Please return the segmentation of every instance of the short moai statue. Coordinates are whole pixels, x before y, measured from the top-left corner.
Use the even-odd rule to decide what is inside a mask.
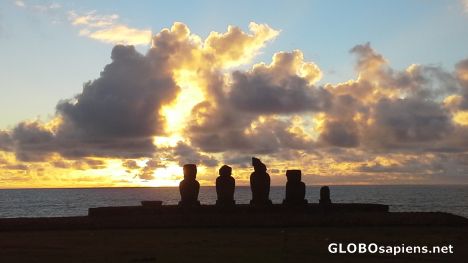
[[[286,173],[287,180],[286,187],[286,197],[283,202],[283,204],[288,205],[301,205],[306,204],[308,203],[306,199],[305,198],[305,194],[306,188],[305,183],[301,181],[301,170],[287,170]]]
[[[330,194],[330,190],[328,186],[322,186],[320,190],[320,197],[319,204],[322,205],[330,205],[331,203]]]
[[[216,188],[217,198],[216,205],[221,206],[230,206],[235,205],[234,195],[235,187],[235,179],[231,176],[232,172],[232,168],[224,164],[219,170],[219,176],[216,180]]]
[[[200,202],[198,201],[198,197],[200,186],[199,182],[196,180],[197,168],[195,164],[186,164],[183,166],[184,178],[179,185],[179,189],[181,197],[181,201],[179,203],[180,206],[184,206],[188,207],[193,206],[199,206]]]
[[[256,205],[260,206],[271,205],[272,203],[269,198],[270,184],[270,175],[266,172],[267,170],[266,166],[257,158],[253,157],[252,160],[252,164],[254,168],[254,172],[250,175],[250,183],[252,194],[252,199],[250,202],[251,205]]]

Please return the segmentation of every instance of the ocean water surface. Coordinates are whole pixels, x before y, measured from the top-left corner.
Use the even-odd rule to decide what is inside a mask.
[[[161,200],[166,204],[176,204],[180,198],[178,188],[170,187],[160,187],[158,188],[87,188],[65,189],[8,189],[0,190],[0,218],[25,217],[40,217],[79,216],[86,215],[89,207],[140,205],[141,200]],[[463,216],[468,218],[468,185],[371,185],[367,186],[330,186],[332,202],[355,203],[378,203],[390,205],[390,211],[436,211],[447,212]],[[215,187],[201,187],[199,197],[202,204],[214,204],[216,200]],[[236,187],[235,197],[237,204],[248,203],[251,197],[250,187]],[[274,203],[281,203],[285,194],[285,187],[273,186],[270,192],[270,197]],[[318,203],[320,186],[307,186],[306,197],[310,203]]]

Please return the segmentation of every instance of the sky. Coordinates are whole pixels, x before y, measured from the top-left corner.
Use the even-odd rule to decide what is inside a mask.
[[[252,156],[260,157],[267,166],[274,185],[284,185],[286,169],[301,169],[304,183],[314,184],[467,184],[468,177],[468,0],[438,1],[409,0],[401,1],[172,1],[165,3],[154,1],[50,1],[4,0],[0,5],[0,188],[138,186],[176,186],[182,177],[183,163],[196,163],[199,168],[198,179],[202,185],[213,185],[220,165],[229,164],[239,185],[248,185]]]

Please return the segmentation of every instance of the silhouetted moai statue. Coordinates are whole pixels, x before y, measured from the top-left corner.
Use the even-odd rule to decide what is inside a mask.
[[[253,157],[252,160],[252,164],[254,168],[254,172],[250,175],[250,183],[252,194],[252,199],[250,202],[251,205],[271,205],[272,203],[269,198],[270,184],[270,175],[266,172],[267,170],[266,166],[257,158]]]
[[[287,180],[286,187],[286,198],[284,199],[283,204],[290,205],[298,205],[307,204],[307,200],[305,198],[305,193],[306,189],[305,185],[301,180],[301,170],[287,170],[286,173]]]
[[[330,190],[328,186],[322,186],[320,190],[320,197],[319,204],[322,205],[330,205],[331,203],[330,194]]]
[[[181,201],[179,203],[180,206],[197,206],[201,204],[198,200],[198,197],[200,186],[199,182],[196,180],[197,168],[195,164],[186,164],[183,166],[184,178],[179,185],[179,189],[181,197]]]
[[[235,204],[234,198],[235,184],[235,179],[231,176],[232,168],[224,164],[219,170],[219,176],[216,180],[216,185],[217,199],[216,204],[222,206],[227,206],[231,205],[231,206]]]

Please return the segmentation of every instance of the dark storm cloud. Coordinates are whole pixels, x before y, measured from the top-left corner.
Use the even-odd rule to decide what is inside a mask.
[[[37,122],[18,124],[12,132],[11,138],[16,148],[16,152],[18,159],[31,161],[44,159],[48,154],[56,152],[67,158],[79,158],[89,156],[97,156],[131,158],[146,156],[151,156],[155,150],[151,136],[164,134],[164,117],[158,113],[161,106],[174,100],[179,90],[167,68],[165,60],[153,56],[159,50],[153,50],[151,55],[140,55],[133,46],[125,46],[119,45],[114,47],[111,54],[112,62],[105,67],[98,78],[85,84],[82,92],[72,99],[59,102],[57,106],[57,115],[62,121],[53,133]],[[8,141],[8,137],[2,133],[0,140],[2,148]]]
[[[456,64],[456,75],[462,88],[461,91],[462,100],[459,105],[461,109],[466,110],[468,109],[468,59],[465,59]]]
[[[27,165],[23,164],[10,164],[12,165],[8,165],[2,166],[3,169],[12,170],[24,171],[28,171],[29,169],[29,167]]]
[[[315,87],[311,83],[319,78],[321,73],[314,64],[304,62],[301,52],[295,51],[290,53],[282,52],[275,54],[272,63],[268,65],[263,64],[257,65],[250,71],[237,71],[232,74],[232,84],[227,84],[216,75],[210,75],[208,89],[213,95],[212,99],[199,104],[192,110],[192,119],[187,130],[187,134],[193,145],[207,152],[222,152],[230,150],[247,153],[266,154],[274,153],[282,149],[309,149],[313,143],[290,131],[292,124],[290,120],[271,117],[277,114],[288,114],[320,111],[328,107],[330,102],[330,95],[325,89]],[[266,121],[261,122],[259,116],[269,117]]]
[[[239,155],[240,154],[234,154],[227,153],[223,154],[223,163],[224,163],[228,165],[235,165],[244,168],[251,166],[251,156],[247,156],[243,154]]]
[[[359,145],[359,139],[358,130],[355,123],[352,121],[327,121],[324,131],[320,135],[320,140],[326,142],[327,145],[343,147],[355,147]]]
[[[304,62],[302,53],[298,50],[291,52],[282,52],[276,53],[273,57],[273,62],[269,65],[258,64],[250,71],[237,71],[232,74],[233,83],[231,87],[228,96],[230,101],[238,110],[262,114],[286,114],[309,111],[322,111],[330,104],[330,95],[325,89],[313,86],[311,83],[319,79],[321,75],[320,70],[313,64]]]
[[[53,166],[57,168],[70,169],[82,170],[95,169],[101,169],[105,168],[105,164],[103,161],[99,160],[82,158],[82,159],[70,161],[71,160],[58,160],[50,162]]]
[[[215,40],[233,35],[230,39],[240,43],[232,46],[238,48],[241,41],[244,52],[255,52],[269,39],[273,38],[278,33],[266,25],[250,24],[251,34],[240,34],[240,29],[230,27],[226,34],[210,34],[205,46],[195,40],[187,26],[181,23],[175,23],[170,29],[164,29],[153,37],[152,46],[146,55],[139,54],[133,46],[115,46],[111,54],[112,62],[104,68],[99,78],[84,85],[83,92],[72,99],[61,101],[57,106],[57,116],[63,122],[53,131],[48,131],[48,137],[41,143],[32,142],[17,136],[13,143],[16,147],[16,152],[20,159],[43,159],[50,153],[56,152],[67,158],[81,158],[91,156],[129,158],[152,157],[156,150],[151,137],[158,135],[166,135],[164,128],[165,118],[159,114],[162,105],[168,104],[173,101],[180,90],[173,79],[176,70],[183,68],[199,67],[196,55],[201,54],[206,65],[206,71],[210,71],[224,60],[235,62],[243,57],[243,52],[234,55],[227,47],[228,42]],[[2,136],[0,146],[6,148],[8,136]],[[37,127],[32,127],[31,133],[38,133]],[[212,52],[218,52],[216,56],[208,55]]]
[[[446,71],[439,66],[413,64],[404,70],[399,71],[392,68],[381,54],[379,54],[370,46],[370,42],[363,45],[357,45],[349,51],[357,57],[356,69],[359,76],[358,80],[353,82],[352,89],[359,98],[371,95],[376,92],[398,92],[400,96],[409,97],[416,97],[433,100],[440,101],[446,96],[459,92],[457,80],[455,76],[451,73]],[[348,83],[342,85],[341,90],[347,87]]]
[[[356,46],[350,50],[357,58],[356,67],[358,78],[347,82],[317,86],[321,73],[316,64],[304,62],[301,51],[275,53],[270,64],[258,63],[249,70],[236,70],[228,81],[214,56],[209,58],[203,67],[194,62],[200,51],[194,41],[190,40],[190,33],[187,27],[179,23],[169,30],[163,30],[153,38],[153,45],[146,55],[139,54],[132,46],[116,46],[112,51],[112,62],[104,68],[99,78],[85,84],[82,92],[72,99],[61,101],[57,106],[57,116],[61,121],[55,128],[47,128],[37,122],[22,122],[12,131],[0,132],[0,150],[15,151],[18,159],[24,161],[41,161],[52,153],[59,153],[63,158],[76,159],[92,157],[118,157],[124,159],[160,156],[179,163],[200,163],[206,166],[217,166],[219,161],[208,153],[223,153],[223,162],[245,165],[244,154],[266,154],[282,160],[297,160],[303,153],[319,155],[330,149],[373,151],[454,152],[465,152],[468,148],[468,128],[452,122],[454,112],[464,108],[468,97],[468,59],[457,63],[455,73],[448,72],[437,66],[413,65],[404,70],[393,70],[384,57],[376,52],[369,43]],[[203,81],[206,98],[192,109],[184,134],[184,141],[174,147],[162,148],[157,153],[151,137],[165,134],[164,117],[159,114],[161,107],[173,101],[180,90],[173,80],[174,69],[181,64],[194,71]],[[141,179],[148,180],[153,178],[154,170],[162,165],[153,159],[140,168],[134,160],[128,160],[122,165]],[[302,120],[321,120],[320,125],[293,123],[296,116]],[[56,163],[56,168],[72,164]],[[85,164],[90,167],[100,167],[100,164]],[[444,100],[449,96],[455,97],[449,102]]]
[[[438,104],[431,101],[425,101],[418,99],[398,99],[394,100],[382,99],[377,104],[375,110],[375,124],[378,128],[386,142],[405,143],[414,143],[432,141],[441,139],[447,135],[452,131],[452,123],[450,114]]]
[[[330,146],[335,146],[348,148],[351,147],[355,147],[359,145],[360,137],[358,124],[353,119],[356,113],[367,113],[368,109],[363,106],[359,99],[349,94],[343,95],[334,95],[332,101],[332,105],[326,113],[326,117],[324,121],[324,125],[318,140],[321,145]]]
[[[89,140],[101,140],[126,139],[133,138],[137,139],[136,144],[141,145],[141,139],[164,133],[164,119],[158,111],[162,104],[167,103],[174,99],[179,89],[170,75],[166,74],[161,68],[156,67],[149,58],[138,53],[133,46],[115,46],[112,52],[112,63],[106,66],[98,79],[85,84],[83,91],[72,100],[60,102],[57,106],[57,110],[63,118],[65,123],[57,136],[68,137],[76,137],[84,141]],[[151,140],[145,142],[151,143]]]
[[[163,102],[168,102],[173,98],[178,90],[172,78],[159,74],[158,69],[153,68],[150,61],[135,50],[133,46],[116,46],[112,51],[112,63],[106,66],[98,79],[84,85],[83,92],[71,100],[60,102],[57,106],[57,110],[67,123],[68,121],[73,129],[78,129],[77,133],[85,138],[114,138],[142,137],[162,133],[162,117],[158,115],[157,110]]]
[[[181,142],[179,142],[172,150],[173,155],[181,166],[185,164],[190,163],[201,164],[208,167],[214,167],[218,165],[218,162],[214,157],[202,154],[200,154],[198,150],[197,150],[185,143]]]
[[[439,101],[449,95],[457,93],[459,90],[458,84],[455,76],[438,66],[426,65],[412,65],[408,70],[400,72],[396,72],[387,85],[396,87],[402,90],[402,93],[409,97],[417,97],[421,99],[427,99],[437,101]]]
[[[7,131],[4,131],[0,130],[0,151],[12,151],[13,149],[13,141],[10,135]]]
[[[128,169],[129,170],[139,169],[140,168],[135,160],[125,160],[122,164],[122,166]]]
[[[327,89],[332,95],[331,105],[325,113],[324,122],[319,139],[320,145],[346,147],[357,147],[366,148],[372,151],[379,148],[389,151],[395,150],[436,151],[436,149],[445,151],[453,148],[447,139],[460,141],[456,138],[464,137],[463,130],[452,121],[452,112],[445,105],[444,98],[461,91],[455,75],[435,66],[413,65],[402,71],[397,71],[391,68],[383,57],[372,49],[369,43],[363,45],[359,45],[350,50],[357,56],[357,70],[360,76],[357,80],[335,85],[327,85]],[[463,67],[458,64],[458,79]]]
[[[135,176],[136,177],[143,180],[151,180],[155,179],[154,173],[157,168],[164,167],[164,166],[154,159],[149,159],[145,164],[137,173]]]
[[[269,118],[262,121],[257,120],[258,115],[251,115],[242,113],[232,108],[229,110],[215,110],[210,112],[207,117],[205,122],[200,126],[195,125],[189,128],[192,144],[206,152],[217,152],[234,151],[246,153],[265,154],[271,154],[277,152],[282,149],[309,149],[314,145],[312,141],[299,134],[296,134],[291,131],[292,123],[290,120],[282,120],[275,118]],[[222,123],[226,120],[230,121],[224,125],[216,125],[216,123]]]
[[[403,174],[419,177],[421,179],[428,177],[432,180],[443,181],[440,179],[448,179],[460,182],[467,179],[462,178],[467,174],[468,171],[467,154],[441,153],[430,153],[429,155],[423,154],[419,154],[404,158],[397,163],[385,164],[378,162],[363,164],[357,170],[369,174]]]
[[[321,111],[329,104],[330,96],[326,90],[308,85],[306,80],[297,76],[291,76],[276,83],[271,80],[271,76],[267,74],[254,72],[250,73],[236,71],[233,75],[233,85],[229,97],[233,105],[241,111],[246,111],[261,114],[285,114],[312,111]]]
[[[14,143],[16,154],[16,159],[23,161],[43,161],[49,153],[55,150],[54,135],[48,130],[43,127],[40,123],[36,122],[22,122],[17,125],[13,130],[11,136],[12,140]]]
[[[371,46],[369,42],[366,43],[361,45],[357,45],[353,47],[350,51],[350,53],[356,54],[357,58],[356,68],[358,72],[359,71],[366,70],[378,67],[386,63],[386,62],[384,58],[381,54],[376,53],[374,49]]]
[[[26,145],[34,145],[51,142],[53,139],[53,134],[49,131],[43,127],[37,122],[33,122],[29,123],[23,122],[17,125],[13,130],[12,139]]]

